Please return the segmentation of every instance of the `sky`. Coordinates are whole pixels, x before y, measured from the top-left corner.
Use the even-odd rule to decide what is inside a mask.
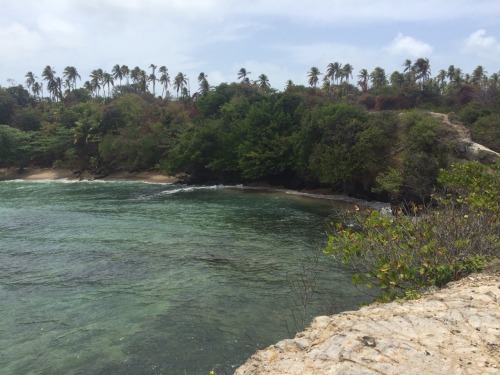
[[[203,71],[211,85],[237,81],[238,70],[243,67],[250,73],[250,80],[257,80],[260,74],[266,74],[272,87],[282,91],[288,80],[307,86],[307,73],[314,65],[324,74],[330,62],[353,65],[354,77],[362,69],[372,70],[379,65],[389,74],[396,70],[403,71],[405,59],[429,58],[432,76],[452,65],[470,73],[481,64],[489,75],[500,71],[500,0],[237,0],[0,0],[0,86],[7,87],[13,84],[25,84],[25,74],[30,71],[40,78],[45,66],[50,65],[60,77],[66,66],[75,66],[82,78],[80,85],[89,78],[90,71],[99,68],[110,73],[115,64],[126,65],[132,70],[136,65],[150,73],[149,65],[166,66],[172,79],[180,71],[188,76],[192,92],[198,86],[197,77]]]

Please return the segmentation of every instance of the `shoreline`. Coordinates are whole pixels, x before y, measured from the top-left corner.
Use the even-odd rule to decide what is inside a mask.
[[[96,180],[109,181],[128,181],[167,184],[173,184],[180,181],[179,177],[164,175],[156,171],[139,172],[117,171],[111,172],[105,176],[97,176],[93,175],[87,171],[80,173],[74,172],[68,169],[38,168],[25,168],[22,172],[15,168],[0,168],[0,181],[17,180],[33,181],[48,180],[90,181]]]
[[[87,171],[80,173],[67,169],[43,168],[26,168],[21,171],[17,168],[0,168],[0,181],[18,180],[29,181],[57,180],[74,181],[120,181],[139,182],[155,184],[186,184],[182,176],[170,176],[164,175],[157,171],[130,172],[122,170],[111,172],[104,176],[96,176]],[[385,210],[389,205],[387,202],[371,201],[360,199],[337,193],[327,188],[305,189],[300,190],[287,188],[283,186],[271,185],[266,182],[252,182],[252,183],[237,185],[243,188],[282,193],[293,196],[293,195],[316,199],[333,200],[341,202]]]

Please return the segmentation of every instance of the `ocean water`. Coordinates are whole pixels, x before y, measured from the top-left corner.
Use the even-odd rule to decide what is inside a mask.
[[[0,373],[12,375],[43,374],[208,374],[213,368],[218,374],[230,374],[254,352],[281,339],[290,337],[314,316],[352,309],[371,299],[352,286],[348,272],[320,252],[326,241],[326,221],[335,220],[336,213],[350,204],[342,201],[318,199],[280,192],[218,186],[200,187],[122,182],[0,181]],[[314,293],[300,292],[313,283],[315,287]]]

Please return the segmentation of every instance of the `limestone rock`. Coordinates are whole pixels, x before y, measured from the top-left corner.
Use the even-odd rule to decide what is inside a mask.
[[[476,274],[451,284],[445,288],[425,295],[420,300],[379,304],[363,307],[359,311],[347,312],[332,316],[317,317],[306,331],[300,333],[293,339],[285,340],[258,352],[236,371],[234,375],[267,374],[281,375],[372,374],[500,374],[500,276],[496,274]]]

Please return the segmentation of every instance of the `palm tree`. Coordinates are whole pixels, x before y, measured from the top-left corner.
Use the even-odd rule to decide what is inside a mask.
[[[250,82],[248,76],[249,74],[250,76],[251,72],[248,72],[245,68],[241,68],[238,73],[238,79],[241,79],[242,81],[242,83],[248,83]]]
[[[328,63],[326,76],[333,82],[337,83],[338,77],[339,79],[339,74],[342,68],[342,66],[340,63],[336,62],[330,64],[329,65]]]
[[[43,97],[43,84],[37,83],[39,82],[34,82],[32,86],[32,91],[34,95],[38,97],[39,100],[40,98],[40,94],[42,94],[42,99]]]
[[[120,66],[119,64],[115,64],[112,70],[112,74],[114,79],[118,79],[120,83],[120,87],[121,86],[122,80],[124,76]]]
[[[447,70],[446,72],[444,69],[441,69],[436,77],[436,81],[441,92],[442,94],[444,91],[444,89],[446,85]]]
[[[438,84],[444,84],[447,76],[447,72],[443,69],[441,69],[438,73],[436,77],[436,82],[437,80]]]
[[[328,93],[331,98],[332,90],[332,83],[327,75],[324,75],[323,79],[321,80],[323,81],[321,89],[327,93]]]
[[[155,96],[155,84],[157,80],[155,73],[157,66],[153,64],[152,64],[149,66],[152,70],[152,72],[150,76],[149,77],[149,81],[153,83],[153,96]]]
[[[58,101],[62,101],[63,97],[63,93],[62,89],[63,83],[62,79],[59,77],[55,77],[54,82],[54,84],[55,96],[60,100]]]
[[[204,95],[209,92],[210,88],[210,86],[206,78],[203,78],[199,83],[199,93],[202,95]]]
[[[140,91],[144,93],[147,91],[148,91],[148,78],[147,74],[144,70],[140,69],[137,82],[139,91]]]
[[[485,70],[483,66],[480,65],[476,67],[472,74],[472,83],[475,85],[479,85],[486,80],[487,76],[486,77],[487,73]]]
[[[390,83],[393,87],[402,87],[405,81],[405,76],[404,74],[397,71],[394,71],[391,75],[389,79]]]
[[[127,85],[129,84],[129,80],[130,70],[127,65],[122,65],[120,68],[121,73],[122,77],[127,79]]]
[[[366,69],[361,69],[357,77],[359,80],[358,79],[358,84],[361,88],[363,92],[366,92],[368,88],[369,73],[368,72]]]
[[[64,84],[63,84],[66,89],[65,92],[71,92],[72,85],[70,80],[67,77],[64,81]]]
[[[291,90],[294,86],[294,84],[292,80],[287,80],[285,87],[286,92],[287,91]]]
[[[308,71],[308,75],[309,79],[308,82],[310,85],[310,86],[315,88],[319,80],[319,75],[321,75],[321,74],[318,68],[313,66],[309,72]]]
[[[163,74],[160,77],[159,82],[163,85],[162,96],[163,97],[164,96],[164,92],[167,91],[168,93],[168,87],[170,84],[170,79],[169,75],[168,70],[165,66],[161,66],[159,69],[159,72]]]
[[[189,92],[187,88],[185,87],[183,87],[181,91],[181,97],[184,98],[188,98],[189,96]]]
[[[110,85],[114,86],[114,80],[112,75],[106,72],[104,72],[102,78],[103,89],[106,85],[108,89],[108,99],[110,96]]]
[[[76,88],[76,78],[81,79],[81,78],[75,67],[71,66],[67,66],[63,72],[63,77],[65,77],[70,85],[69,89],[70,89],[71,92],[71,87],[74,91]]]
[[[464,77],[461,69],[459,68],[455,68],[454,70],[454,74],[453,83],[459,86],[464,82]]]
[[[208,77],[204,72],[200,72],[198,76],[198,82],[200,82],[207,78]]]
[[[47,91],[51,94],[51,98],[55,97],[57,92],[57,88],[55,80],[55,76],[56,72],[55,71],[52,67],[48,66],[46,66],[43,71],[42,74],[43,79],[47,81]]]
[[[404,72],[411,72],[412,66],[412,61],[410,59],[406,59],[403,64],[404,68],[405,66]]]
[[[28,90],[31,90],[32,87],[38,77],[37,77],[30,71],[25,75],[26,81],[26,86]]]
[[[130,77],[132,81],[132,85],[133,85],[135,90],[136,90],[137,92],[139,83],[141,76],[141,70],[137,65],[135,68],[130,71]]]
[[[340,73],[341,75],[341,83],[344,78],[348,84],[349,82],[349,77],[352,78],[352,74],[353,68],[350,64],[345,64]]]
[[[497,90],[499,82],[500,82],[500,74],[498,73],[493,73],[488,80],[490,88],[494,90],[495,91]]]
[[[447,78],[448,78],[450,82],[454,82],[456,74],[456,70],[453,64],[448,67],[447,74]]]
[[[258,77],[258,79],[257,83],[260,88],[266,89],[270,87],[269,82],[269,80],[267,76],[268,75],[262,74]]]
[[[94,94],[95,90],[95,86],[89,81],[85,81],[83,85],[84,89],[85,89],[92,95]]]
[[[207,80],[207,76],[208,77],[204,72],[200,72],[198,76],[199,88],[199,92],[201,95],[205,95],[210,89],[210,86]]]
[[[376,67],[370,74],[370,78],[372,86],[376,88],[378,87],[382,87],[386,85],[387,85],[387,79],[386,75],[385,70],[379,67]]]
[[[187,83],[187,77],[181,72],[179,72],[174,79],[174,85],[173,85],[176,90],[177,94],[177,98],[178,96],[179,90],[182,90]]]
[[[92,88],[91,92],[96,92],[96,96],[99,96],[100,92],[101,85],[103,81],[103,73],[102,69],[98,68],[100,69],[96,69],[91,72],[90,77],[91,78],[90,83]]]
[[[416,60],[413,66],[413,70],[414,70],[416,75],[415,77],[417,80],[420,79],[422,88],[429,77],[430,75],[430,68],[429,59],[425,58],[420,58]]]

